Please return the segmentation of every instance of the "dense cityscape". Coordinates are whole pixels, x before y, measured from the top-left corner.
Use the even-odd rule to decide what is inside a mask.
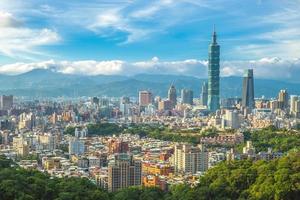
[[[296,200],[300,199],[300,12],[300,0],[126,0],[0,0],[0,200]]]
[[[284,87],[278,92],[278,96],[271,99],[255,97],[255,70],[249,69],[244,72],[242,93],[240,97],[220,98],[220,48],[217,41],[217,34],[214,29],[208,55],[208,81],[202,85],[200,94],[187,88],[178,91],[172,82],[164,98],[157,96],[145,88],[141,88],[136,97],[95,97],[71,99],[25,100],[16,96],[2,95],[0,99],[1,119],[1,139],[0,152],[3,165],[10,160],[13,166],[28,170],[39,171],[53,178],[78,178],[86,180],[96,188],[100,188],[103,194],[94,198],[109,198],[109,193],[116,193],[115,199],[135,199],[135,197],[125,195],[128,188],[152,188],[162,200],[162,192],[169,193],[169,199],[184,199],[175,195],[177,186],[177,195],[185,189],[179,187],[196,188],[205,183],[205,178],[223,166],[232,163],[270,163],[291,156],[297,156],[294,184],[286,193],[265,193],[254,187],[244,195],[232,193],[221,197],[222,189],[210,191],[216,193],[199,193],[203,199],[271,199],[296,199],[299,195],[299,156],[300,134],[300,97],[298,93],[290,95]],[[16,196],[0,185],[0,199],[31,199]],[[71,196],[59,196],[59,199],[76,199]],[[52,199],[55,195],[50,197],[44,196],[43,199]],[[86,196],[77,199],[93,198]],[[218,183],[214,183],[218,187],[223,187]],[[250,181],[249,185],[256,183]]]

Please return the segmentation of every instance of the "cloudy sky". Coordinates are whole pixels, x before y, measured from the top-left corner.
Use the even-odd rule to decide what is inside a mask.
[[[300,79],[300,0],[165,0],[83,0],[0,0],[0,74],[19,74],[37,68],[51,68],[64,73],[93,75],[102,74],[113,74],[130,75],[140,73],[166,73],[192,75],[206,78],[207,50],[210,40],[213,24],[217,25],[218,41],[221,46],[221,72],[223,76],[242,75],[245,68],[254,68],[255,77],[275,79],[282,79],[296,81]]]

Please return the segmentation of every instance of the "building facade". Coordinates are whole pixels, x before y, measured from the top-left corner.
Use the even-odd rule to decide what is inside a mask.
[[[85,148],[84,141],[76,137],[71,137],[69,141],[69,154],[72,155],[80,155],[84,153],[85,152]]]
[[[175,86],[172,84],[169,89],[168,92],[168,99],[171,103],[172,108],[176,108],[175,107],[177,103],[177,94]]]
[[[152,98],[153,100],[152,93],[149,91],[140,91],[139,94],[139,105],[142,106],[149,106],[147,105],[152,104]]]
[[[209,47],[208,68],[208,100],[207,105],[208,103],[208,109],[212,112],[214,112],[220,108],[220,96],[219,98],[220,92],[220,47],[217,43],[217,35],[215,30],[214,29],[212,38],[212,42]]]
[[[247,69],[244,75],[243,81],[242,98],[242,106],[246,107],[250,109],[254,109],[255,105],[254,96],[254,85],[253,70],[251,69]]]
[[[130,186],[137,186],[141,185],[142,181],[142,166],[140,161],[136,160],[134,160],[132,155],[128,154],[116,154],[113,160],[110,161],[108,165],[108,191],[110,192],[114,192],[124,188],[126,188]]]
[[[287,90],[280,90],[279,94],[278,95],[278,103],[279,109],[285,110],[286,108],[287,110],[288,104],[288,94]]]
[[[188,89],[182,89],[181,92],[181,103],[186,104],[192,105],[193,103],[193,91]]]
[[[174,154],[172,158],[173,159],[174,169],[175,173],[180,173],[184,174],[186,173],[191,174],[195,174],[198,172],[203,172],[207,170],[208,168],[208,153],[202,144],[200,147],[195,147],[191,145],[187,144],[182,144],[184,145],[175,145]]]
[[[11,95],[7,96],[5,95],[1,95],[0,98],[0,109],[3,110],[7,110],[12,108],[13,106],[13,96]]]
[[[202,84],[201,99],[201,103],[203,106],[207,106],[208,96],[208,87],[207,82],[205,82]]]

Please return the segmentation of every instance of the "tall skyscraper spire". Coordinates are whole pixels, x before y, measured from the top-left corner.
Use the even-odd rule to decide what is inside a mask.
[[[207,105],[208,103],[208,109],[212,112],[214,112],[220,108],[220,103],[219,92],[220,84],[219,86],[220,79],[219,74],[220,76],[220,47],[217,43],[217,35],[214,27],[213,33],[212,36],[212,42],[209,47],[208,70],[208,100]]]
[[[212,41],[213,44],[217,44],[217,36],[215,26],[214,24],[213,28]]]

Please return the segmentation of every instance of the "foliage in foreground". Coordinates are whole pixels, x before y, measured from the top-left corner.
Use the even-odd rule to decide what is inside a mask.
[[[156,188],[137,188],[139,187],[128,188],[115,193],[108,193],[100,189],[95,185],[86,179],[74,178],[62,178],[64,179],[52,178],[47,175],[37,171],[20,169],[21,168],[10,167],[12,162],[0,155],[0,199],[10,200],[17,199],[30,200],[34,199],[49,200],[95,200],[177,200],[214,199],[257,199],[266,200],[264,199],[290,200],[297,199],[300,195],[300,152],[294,152],[282,158],[268,162],[264,161],[253,162],[249,160],[231,162],[229,163],[224,162],[209,170],[200,180],[200,184],[194,188],[184,185],[179,185],[172,187],[168,193],[164,193],[160,190]]]
[[[260,130],[249,132],[244,133],[246,141],[247,140],[251,140],[257,151],[265,151],[268,149],[267,148],[271,147],[274,151],[287,152],[293,149],[296,149],[300,147],[300,135],[299,131],[291,131],[279,129],[276,129],[276,128],[272,126],[267,128]]]

